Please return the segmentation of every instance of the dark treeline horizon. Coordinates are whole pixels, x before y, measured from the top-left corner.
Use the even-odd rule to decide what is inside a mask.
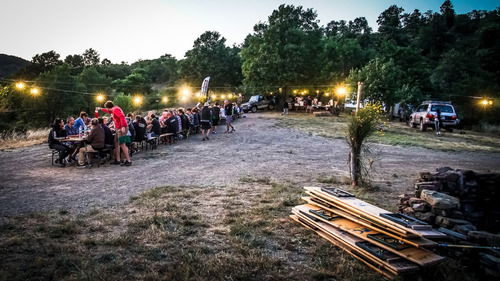
[[[354,93],[357,81],[364,82],[363,97],[370,101],[383,103],[388,107],[398,103],[414,105],[426,99],[451,100],[459,109],[459,118],[470,123],[500,123],[498,101],[487,110],[478,106],[476,97],[499,98],[500,83],[500,9],[485,11],[474,10],[465,14],[458,14],[454,11],[452,1],[443,1],[439,11],[406,11],[395,5],[389,7],[378,16],[378,29],[374,31],[363,16],[350,21],[333,20],[321,26],[315,10],[291,5],[280,5],[268,18],[267,22],[259,22],[241,44],[230,46],[218,31],[206,31],[195,40],[192,48],[179,60],[168,53],[156,59],[137,61],[133,63],[113,63],[91,48],[80,54],[67,55],[63,60],[55,50],[35,55],[27,66],[3,80],[0,95],[0,130],[25,129],[47,125],[53,118],[74,115],[81,110],[91,110],[97,105],[94,94],[104,93],[129,111],[136,110],[131,103],[131,96],[138,93],[145,97],[143,109],[171,106],[176,103],[176,88],[185,85],[199,88],[204,77],[211,76],[211,89],[221,92],[236,92],[248,95],[273,92],[281,102],[292,95],[298,86],[321,98],[324,92],[331,92],[333,88],[320,86],[344,84]],[[14,80],[34,81],[36,85],[44,88],[42,95],[36,98],[16,91],[12,85]],[[169,96],[170,104],[159,104],[159,98]]]

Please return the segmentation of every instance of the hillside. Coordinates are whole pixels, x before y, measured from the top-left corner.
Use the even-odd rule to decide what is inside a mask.
[[[4,54],[0,54],[0,78],[4,78],[16,73],[18,71],[23,68],[30,63],[27,61],[21,58],[14,56]]]

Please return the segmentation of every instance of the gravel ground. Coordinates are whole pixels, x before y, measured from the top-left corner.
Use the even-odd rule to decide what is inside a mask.
[[[319,178],[328,175],[347,175],[347,146],[344,140],[304,134],[289,128],[278,127],[272,113],[251,114],[235,122],[236,132],[232,134],[216,134],[207,142],[202,142],[200,135],[193,136],[187,141],[181,141],[174,145],[161,145],[157,150],[141,152],[133,157],[133,165],[129,167],[107,165],[90,169],[78,169],[74,167],[59,168],[50,165],[50,151],[46,144],[0,152],[0,216],[24,214],[36,211],[46,211],[63,209],[73,212],[85,212],[92,208],[113,206],[127,201],[131,197],[156,186],[226,186],[237,185],[243,177],[269,178],[275,181],[286,180],[302,185],[317,184]],[[373,179],[389,199],[395,199],[401,193],[411,189],[414,180],[419,172],[443,166],[481,171],[500,171],[500,153],[447,152],[411,147],[401,147],[377,144],[371,147],[376,159]],[[219,132],[224,130],[221,125]]]

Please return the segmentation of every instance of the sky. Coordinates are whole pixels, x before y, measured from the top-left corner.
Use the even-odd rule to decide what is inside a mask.
[[[98,51],[102,59],[107,58],[116,63],[123,62],[131,63],[141,59],[153,59],[169,53],[179,59],[183,58],[186,51],[192,48],[194,40],[206,31],[217,31],[225,37],[229,45],[242,43],[245,37],[253,31],[253,26],[260,21],[267,21],[268,16],[281,4],[292,4],[315,9],[322,26],[333,20],[350,20],[362,16],[366,17],[373,30],[377,30],[376,20],[380,13],[393,4],[403,7],[407,13],[417,9],[424,11],[430,10],[437,11],[444,0],[423,0],[419,1],[403,0],[351,0],[347,1],[333,0],[286,1],[266,0],[186,0],[178,1],[156,0],[6,0],[0,0],[0,7],[0,53],[18,56],[30,60],[36,54],[54,50],[63,58],[71,54],[82,54],[85,49],[92,48]],[[500,5],[500,0],[452,0],[456,13],[464,13],[474,10],[491,10]]]

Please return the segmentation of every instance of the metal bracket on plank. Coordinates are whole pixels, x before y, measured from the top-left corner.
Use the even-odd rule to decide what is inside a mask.
[[[368,234],[367,237],[373,240],[383,244],[392,248],[399,251],[410,247],[410,245],[409,245],[404,242],[397,239],[381,233],[377,233],[379,234]]]
[[[405,227],[413,229],[417,228],[419,230],[425,230],[429,228],[429,226],[432,230],[432,227],[425,222],[401,213],[383,213],[385,214],[380,214],[380,217],[385,218],[389,220],[399,224]]]
[[[369,242],[363,241],[361,242],[355,242],[356,246],[357,246],[365,250],[380,259],[385,261],[396,258],[400,258],[398,256]]]
[[[332,215],[331,215],[327,212],[326,211],[321,209],[319,210],[309,209],[309,212],[326,220],[330,221],[334,219],[339,218],[339,216],[334,214]]]
[[[344,190],[337,188],[331,187],[333,188],[326,188],[322,187],[321,190],[322,191],[336,197],[355,197],[355,195]]]

